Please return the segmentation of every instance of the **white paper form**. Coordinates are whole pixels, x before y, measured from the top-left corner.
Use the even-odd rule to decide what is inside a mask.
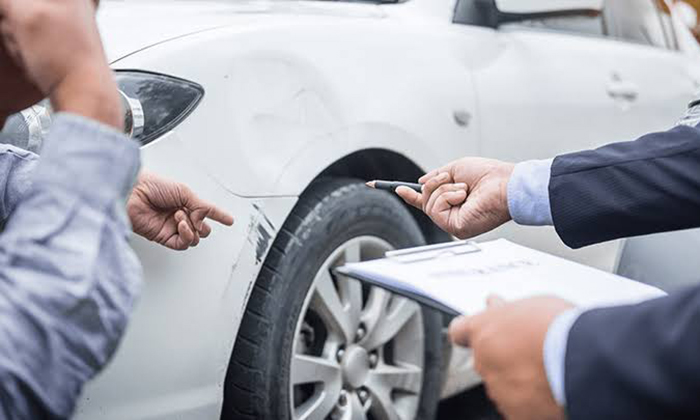
[[[496,294],[508,300],[530,297],[538,295],[556,295],[582,307],[605,306],[629,303],[634,303],[666,295],[660,289],[515,244],[502,239],[478,244],[480,251],[461,254],[452,254],[448,252],[434,252],[430,258],[387,258],[368,262],[349,264],[338,271],[343,274],[379,285],[422,302],[433,300],[463,314],[472,314],[484,309],[488,295]]]

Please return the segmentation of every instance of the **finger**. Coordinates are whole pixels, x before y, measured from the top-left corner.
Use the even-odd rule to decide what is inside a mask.
[[[422,176],[418,181],[421,184],[426,184],[428,181],[441,173],[441,169],[435,169],[431,171]]]
[[[462,316],[453,320],[450,324],[449,329],[449,338],[454,344],[465,347],[469,347],[472,335],[474,334],[474,324],[473,317]]]
[[[189,243],[184,241],[183,238],[179,232],[180,230],[184,230],[188,229],[184,226],[180,226],[181,224],[188,225],[184,220],[175,225],[175,231],[164,241],[159,243],[172,250],[181,251],[185,250],[189,248]]]
[[[199,245],[199,230],[192,219],[192,216],[188,214],[183,210],[178,210],[175,214],[175,219],[178,223],[178,233],[180,232],[179,227],[181,222],[185,222],[187,225],[187,237],[182,238],[188,246],[195,246]],[[189,233],[191,232],[191,238]]]
[[[438,199],[443,195],[452,192],[457,192],[464,191],[466,199],[466,184],[443,184],[434,191],[431,195],[426,205],[424,206],[426,214],[431,215],[435,215],[435,205]]]
[[[198,233],[189,217],[186,212],[180,210],[175,213],[175,219],[177,223],[178,235],[183,243],[188,247],[193,246],[197,246],[199,242],[199,237]]]
[[[407,203],[412,206],[422,210],[422,195],[414,190],[405,186],[401,186],[396,189],[396,194],[400,197]]]
[[[203,221],[204,218],[208,218],[226,226],[232,226],[234,223],[234,218],[224,210],[214,205],[204,201],[198,200],[196,207],[198,209],[204,209],[204,214],[200,220],[193,220],[198,229]]]
[[[212,230],[211,226],[207,223],[203,222],[200,229],[199,230],[199,234],[200,238],[205,238],[209,236]]]
[[[461,226],[462,214],[461,210],[467,199],[467,192],[464,190],[448,192],[439,196],[434,206],[431,218],[437,225],[450,234],[458,237],[461,236]]]
[[[192,246],[196,246],[195,241],[196,236],[194,232],[190,226],[188,222],[183,220],[177,224],[178,230],[178,234],[180,242],[186,247]]]
[[[461,206],[465,202],[467,198],[467,194],[465,190],[459,191],[453,191],[442,194],[439,196],[434,205],[433,211],[438,214],[449,210],[457,206]]]
[[[444,184],[448,183],[450,180],[449,174],[445,173],[441,173],[428,181],[423,187],[422,194],[423,205],[423,209],[427,214],[427,206],[432,195],[438,188]]]
[[[503,298],[497,295],[491,295],[487,297],[487,304],[488,308],[495,308],[505,306],[506,302]]]
[[[215,206],[211,206],[211,208],[208,217],[209,218],[226,226],[231,226],[234,224],[234,220],[233,216],[221,209]]]

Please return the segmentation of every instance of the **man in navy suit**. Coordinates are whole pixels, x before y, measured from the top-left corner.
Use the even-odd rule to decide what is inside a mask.
[[[458,319],[449,327],[452,341],[473,348],[476,368],[483,378],[489,395],[507,419],[686,419],[700,419],[700,285],[676,294],[635,305],[583,311],[556,297],[540,297],[507,303],[496,297],[490,299],[487,311],[472,317]],[[685,117],[670,131],[646,135],[635,141],[613,144],[598,149],[559,156],[550,160],[524,162],[516,165],[488,159],[466,158],[431,172],[419,181],[425,185],[422,195],[404,187],[396,191],[405,201],[425,211],[439,227],[463,239],[492,230],[511,219],[522,225],[554,225],[561,239],[573,248],[636,235],[700,227],[700,100],[692,102]]]

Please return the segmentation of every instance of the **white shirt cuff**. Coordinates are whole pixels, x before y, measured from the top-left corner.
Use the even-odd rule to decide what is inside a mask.
[[[533,160],[520,163],[515,166],[507,187],[507,197],[509,210],[512,218],[515,222],[521,225],[540,226],[553,225],[549,196],[549,184],[553,159]]]
[[[565,380],[565,362],[567,345],[569,332],[576,321],[584,311],[579,308],[574,308],[562,313],[554,319],[547,332],[543,350],[543,356],[545,371],[552,394],[556,402],[562,407],[566,407]]]

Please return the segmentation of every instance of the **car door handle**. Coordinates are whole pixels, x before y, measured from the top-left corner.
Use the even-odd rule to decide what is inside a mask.
[[[631,82],[619,81],[613,81],[608,84],[607,89],[608,96],[613,99],[628,102],[634,102],[638,99],[639,93],[639,87],[635,84]]]

